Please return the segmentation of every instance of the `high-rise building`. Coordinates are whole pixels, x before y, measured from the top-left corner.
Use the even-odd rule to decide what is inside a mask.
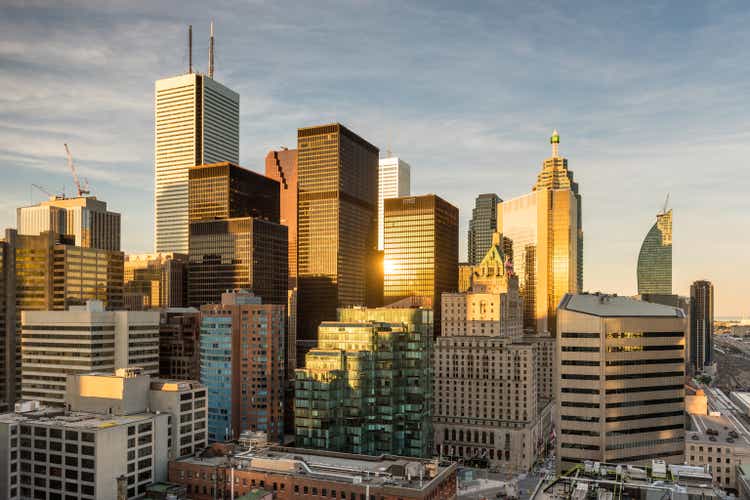
[[[199,165],[189,168],[189,198],[188,210],[190,223],[198,221],[247,217],[261,218],[278,224],[280,219],[280,191],[278,182],[261,174],[251,171],[229,162]]]
[[[284,357],[283,350],[286,318],[284,305],[262,303],[260,298],[244,290],[222,293],[221,303],[204,305],[201,309],[200,349],[201,353],[201,382],[207,386],[209,402],[208,435],[210,441],[225,441],[235,439],[244,431],[265,432],[270,442],[283,442]]]
[[[638,293],[643,295],[648,294],[668,295],[672,294],[672,210],[667,210],[665,205],[665,210],[657,214],[656,221],[647,234],[640,249],[637,266],[637,279]]]
[[[279,224],[279,182],[229,163],[222,164],[197,166],[190,169],[190,202],[189,206],[190,220],[188,289],[188,304],[197,307],[206,304],[219,303],[223,291],[242,288],[250,289],[267,303],[286,304],[288,284],[288,250],[287,227]]]
[[[124,307],[129,310],[142,310],[156,308],[182,307],[186,304],[187,296],[187,268],[188,256],[184,254],[169,253],[165,254],[155,254],[133,254],[125,255],[124,266]]]
[[[714,311],[714,289],[712,283],[706,280],[694,281],[690,288],[690,344],[689,348],[690,356],[690,367],[692,371],[699,372],[713,363],[713,333]]]
[[[685,419],[685,345],[686,317],[681,309],[622,297],[599,294],[567,294],[562,300],[557,316],[558,333],[555,370],[557,411],[555,422],[557,441],[558,470],[567,470],[573,465],[587,460],[614,463],[650,464],[653,459],[662,459],[669,463],[682,464],[684,459]]]
[[[159,368],[159,313],[140,311],[105,311],[101,302],[91,300],[84,306],[71,306],[67,311],[21,311],[22,397],[27,400],[37,400],[46,405],[63,406],[67,374],[112,371],[122,368],[139,367],[144,374],[157,375]]]
[[[288,251],[289,259],[288,266],[289,270],[290,288],[296,287],[297,267],[298,199],[298,182],[297,149],[283,149],[276,151],[268,151],[265,162],[265,175],[279,183],[280,191],[280,223],[288,227]]]
[[[304,368],[297,369],[295,384],[295,444],[301,447],[374,455],[388,454],[423,457],[432,455],[430,357],[432,345],[432,310],[419,308],[356,308],[340,308],[338,322],[325,322],[320,325],[318,345],[306,354]]]
[[[106,202],[101,201],[92,196],[71,198],[53,196],[48,200],[32,206],[21,207],[17,209],[17,226],[19,235],[39,235],[44,232],[53,232],[74,237],[73,244],[80,247],[119,251],[121,234],[121,217],[119,213],[108,211]]]
[[[200,346],[199,342],[200,326],[200,312],[194,308],[168,308],[160,311],[159,338],[159,376],[163,378],[182,380],[200,380]]]
[[[298,363],[304,360],[304,352],[316,345],[319,324],[325,320],[336,320],[336,308],[368,304],[366,299],[378,293],[373,291],[382,286],[382,274],[376,280],[372,269],[377,259],[376,244],[378,149],[339,123],[298,129],[298,273],[299,295]]]
[[[479,265],[474,268],[471,287],[465,293],[444,293],[442,297],[442,335],[436,339],[433,361],[435,385],[433,415],[435,453],[467,462],[474,461],[501,468],[507,472],[528,471],[546,450],[551,427],[551,401],[540,397],[540,371],[537,366],[542,362],[537,338],[523,339],[523,310],[516,276],[503,254],[496,234],[492,245]]]
[[[468,237],[468,263],[471,265],[478,265],[484,257],[492,245],[497,222],[497,204],[503,201],[497,194],[491,193],[479,194],[475,201],[475,206],[472,211],[472,217],[469,222]]]
[[[384,251],[384,200],[388,198],[394,198],[408,196],[411,194],[410,186],[411,182],[411,169],[410,165],[398,157],[379,158],[378,172],[378,251]]]
[[[110,309],[123,309],[123,252],[73,246],[73,236],[47,232],[34,236],[19,236],[15,230],[7,229],[2,243],[4,294],[4,351],[2,377],[5,388],[5,402],[11,406],[21,394],[21,356],[20,329],[21,311],[65,310],[72,305],[83,305],[89,300],[100,300]]]
[[[541,333],[548,331],[554,334],[556,309],[563,296],[567,293],[581,292],[583,284],[583,237],[581,217],[581,196],[578,191],[578,185],[573,179],[573,172],[568,170],[567,159],[559,155],[559,136],[555,130],[551,138],[552,156],[546,160],[531,193],[500,203],[498,207],[498,230],[511,245],[514,269],[519,278],[520,289],[524,304],[524,328]]]
[[[440,302],[442,293],[458,291],[458,209],[437,195],[427,195],[387,199],[385,203],[384,218],[385,223],[384,302],[388,304],[411,296],[424,297],[430,300],[434,311],[434,336],[440,336]]]
[[[210,75],[191,73],[155,81],[155,252],[163,253],[172,252],[188,254],[189,227],[188,222],[188,174],[190,167],[219,162],[239,163],[239,95],[216,81]]]

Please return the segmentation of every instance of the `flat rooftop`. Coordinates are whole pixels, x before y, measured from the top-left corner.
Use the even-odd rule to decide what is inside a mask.
[[[385,486],[415,490],[419,491],[430,487],[433,481],[441,479],[449,471],[455,469],[455,464],[442,464],[422,459],[389,455],[373,456],[304,449],[300,448],[272,447],[235,453],[232,457],[213,457],[209,458],[189,457],[177,461],[201,465],[216,466],[226,464],[230,461],[243,469],[294,475],[299,474],[324,480],[352,484],[367,484],[380,487]],[[428,479],[428,467],[435,467],[434,477]]]
[[[693,414],[691,418],[694,430],[686,432],[685,440],[686,444],[701,442],[705,442],[723,445],[740,446],[750,447],[750,436],[740,430],[725,416],[717,416],[699,415]]]
[[[86,412],[70,412],[66,414],[62,408],[47,408],[43,407],[37,410],[18,413],[12,413],[0,414],[0,423],[14,423],[21,424],[25,423],[70,429],[83,430],[96,430],[142,422],[151,420],[154,415],[150,413],[143,413],[123,416],[99,414]]]
[[[614,295],[582,293],[584,294],[566,294],[559,305],[560,309],[602,317],[648,317],[685,318],[684,313],[681,309],[654,303],[637,300],[632,298]]]

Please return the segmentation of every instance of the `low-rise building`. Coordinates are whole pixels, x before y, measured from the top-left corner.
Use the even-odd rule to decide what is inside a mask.
[[[275,499],[284,500],[315,498],[401,500],[452,500],[457,498],[456,464],[389,455],[371,456],[294,448],[270,447],[221,456],[192,457],[170,462],[169,481],[186,485],[189,498],[196,500],[212,500],[216,498],[237,498],[257,488],[272,492]]]
[[[737,476],[737,466],[744,464],[750,464],[750,437],[742,429],[738,429],[729,418],[723,416],[691,415],[692,430],[687,431],[685,441],[685,457],[688,465],[703,466],[708,466],[715,485],[727,490],[738,491]]]

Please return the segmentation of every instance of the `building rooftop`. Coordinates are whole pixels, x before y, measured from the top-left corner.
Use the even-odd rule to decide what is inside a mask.
[[[687,445],[694,442],[706,442],[718,444],[737,446],[745,446],[750,447],[750,436],[740,430],[725,416],[715,415],[711,416],[707,415],[692,414],[691,418],[693,430],[686,432],[685,440]]]
[[[143,413],[128,415],[109,415],[84,412],[66,412],[61,408],[40,407],[28,411],[0,414],[0,423],[32,423],[36,425],[41,425],[79,430],[88,430],[92,431],[151,420],[154,414],[149,413]]]
[[[428,488],[433,482],[454,470],[456,465],[452,463],[448,464],[428,460],[388,455],[374,456],[284,447],[271,447],[254,449],[237,453],[231,456],[201,457],[190,457],[177,461],[212,466],[219,466],[232,464],[238,469],[248,469],[294,475],[303,474],[308,477],[349,484],[366,484],[379,487],[386,486],[416,490]]]
[[[644,317],[685,318],[684,313],[681,309],[654,303],[642,301],[627,297],[597,293],[593,294],[584,293],[582,294],[566,294],[561,301],[559,309],[587,314],[602,317]]]

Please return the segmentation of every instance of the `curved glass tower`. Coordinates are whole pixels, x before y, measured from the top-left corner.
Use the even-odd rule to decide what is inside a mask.
[[[638,258],[637,271],[638,294],[672,294],[672,209],[658,214],[656,222],[648,232],[642,244]]]

